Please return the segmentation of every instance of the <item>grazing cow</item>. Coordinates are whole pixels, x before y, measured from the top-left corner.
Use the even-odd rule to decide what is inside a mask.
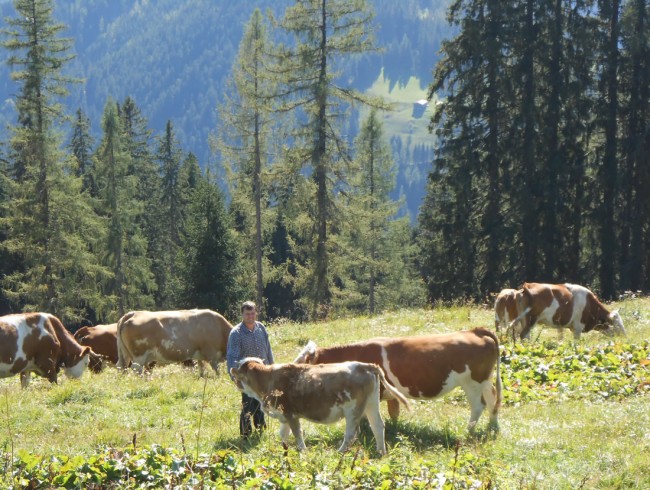
[[[514,339],[515,329],[515,323],[520,323],[520,332],[523,328],[523,319],[518,319],[522,311],[522,290],[504,289],[497,295],[495,302],[495,328],[497,332],[500,331],[500,327],[504,326],[507,332],[512,327]]]
[[[593,330],[598,330],[608,335],[613,334],[626,334],[618,309],[610,313],[591,291],[583,286],[565,283],[560,285],[535,283],[524,283],[522,287],[522,310],[515,321],[524,320],[524,327],[521,333],[521,339],[528,338],[531,329],[537,323],[558,328],[567,328],[571,329],[576,340],[580,338],[581,333]]]
[[[198,310],[163,311],[159,312],[137,311],[127,313],[118,321],[117,332],[118,368],[126,369],[132,361],[136,370],[142,374],[143,367],[152,362],[162,365],[194,359],[198,361],[207,361],[214,370],[218,373],[218,363],[225,359],[228,339],[232,326],[222,315],[210,310]]]
[[[108,361],[116,365],[118,361],[117,344],[117,323],[112,324],[91,326],[82,327],[75,332],[74,337],[80,345],[89,346],[99,358],[91,358],[88,368],[96,373],[102,370],[104,360]]]
[[[46,378],[52,383],[57,383],[57,373],[62,366],[66,375],[71,378],[80,378],[89,362],[90,347],[83,347],[79,345],[57,317],[46,313],[27,313],[23,314],[13,314],[0,317],[0,377],[8,377],[20,373],[22,388],[29,386],[31,371]]]
[[[377,365],[358,362],[349,362],[316,366],[289,364],[264,365],[263,360],[256,358],[246,358],[240,362],[239,368],[232,368],[230,372],[240,390],[259,401],[264,412],[280,421],[280,436],[286,448],[290,432],[294,434],[299,452],[306,449],[300,425],[300,417],[318,423],[331,424],[345,417],[346,423],[345,438],[338,451],[346,451],[356,435],[358,426],[363,414],[367,417],[374,435],[378,452],[383,455],[386,451],[384,435],[384,423],[380,413],[380,383],[398,400],[408,407],[408,402],[398,391],[387,382],[381,369]]]
[[[487,404],[491,425],[496,427],[498,423],[497,417],[502,397],[502,387],[500,375],[500,361],[498,339],[494,333],[484,328],[476,328],[472,330],[443,334],[395,338],[377,338],[362,342],[328,348],[318,348],[311,340],[293,362],[314,364],[344,362],[353,360],[377,364],[382,368],[388,381],[405,396],[416,399],[431,399],[439,397],[460,386],[467,395],[471,408],[469,427],[472,430]],[[388,400],[388,410],[392,420],[399,417],[399,405],[390,394],[384,391],[381,398]],[[490,382],[496,364],[496,389]]]

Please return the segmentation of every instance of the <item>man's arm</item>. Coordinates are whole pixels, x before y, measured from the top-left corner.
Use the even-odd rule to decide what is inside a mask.
[[[239,367],[238,363],[241,359],[241,339],[239,334],[236,330],[232,330],[229,336],[227,347],[227,367],[228,375],[232,378],[230,372],[231,368]]]
[[[266,357],[268,362],[268,364],[274,364],[274,359],[272,349],[270,344],[268,332],[265,327],[266,339],[266,347],[267,353]]]

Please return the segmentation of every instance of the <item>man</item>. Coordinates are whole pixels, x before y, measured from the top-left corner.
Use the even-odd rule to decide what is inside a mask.
[[[263,324],[257,321],[257,314],[255,302],[247,301],[241,305],[242,322],[235,326],[230,333],[227,348],[227,366],[229,374],[231,368],[239,367],[239,362],[246,357],[257,357],[263,360],[265,364],[273,364],[274,360],[267,332]],[[240,416],[240,434],[245,439],[249,437],[252,431],[251,417],[257,430],[263,430],[266,426],[263,413],[260,404],[257,400],[242,393],[242,408]]]

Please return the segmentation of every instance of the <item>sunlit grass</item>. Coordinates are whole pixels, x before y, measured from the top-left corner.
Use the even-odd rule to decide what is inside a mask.
[[[439,401],[414,401],[412,413],[404,413],[398,422],[387,421],[388,456],[378,460],[371,432],[364,423],[359,440],[343,458],[336,451],[343,437],[343,422],[329,427],[303,422],[308,453],[298,456],[292,447],[286,460],[277,434],[278,423],[271,418],[269,430],[252,443],[242,444],[237,436],[240,396],[222,367],[219,376],[210,371],[207,383],[194,370],[178,366],[155,368],[149,378],[108,369],[98,375],[85,374],[81,380],[69,380],[61,375],[59,385],[51,385],[43,378],[35,378],[28,390],[21,390],[18,377],[0,380],[0,453],[26,454],[91,457],[107,448],[133,447],[141,448],[156,444],[192,455],[231,450],[245,467],[266,460],[276,473],[292,473],[294,484],[311,485],[316,477],[329,478],[371,487],[377,482],[411,472],[429,474],[421,481],[434,486],[435,474],[451,469],[458,458],[467,478],[507,488],[650,488],[650,415],[648,390],[614,400],[588,396],[580,399],[545,396],[540,400],[505,404],[500,413],[500,432],[495,436],[486,430],[486,416],[480,421],[476,435],[469,435],[466,430],[470,410],[460,390]],[[477,326],[493,327],[493,312],[488,308],[460,305],[453,307],[395,311],[372,317],[343,318],[328,322],[297,324],[284,322],[268,325],[277,362],[290,362],[309,339],[324,346],[381,336],[415,335],[452,331]],[[614,340],[618,345],[640,345],[650,337],[650,298],[627,300],[618,304],[629,336]],[[554,330],[535,328],[531,348],[546,347],[535,355],[551,357],[574,350],[572,336],[567,332],[561,341]],[[602,349],[613,340],[598,333],[587,333],[578,344],[586,349]],[[638,367],[636,372],[650,383],[649,366]],[[518,375],[503,365],[505,381]],[[201,432],[197,440],[201,412]]]

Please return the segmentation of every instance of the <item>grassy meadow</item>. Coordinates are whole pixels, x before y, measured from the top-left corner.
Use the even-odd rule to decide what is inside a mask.
[[[460,389],[439,401],[412,401],[412,411],[391,422],[383,405],[389,455],[379,459],[367,422],[351,450],[342,456],[336,451],[343,438],[344,421],[329,427],[302,422],[308,451],[299,455],[293,447],[284,453],[277,433],[278,423],[271,418],[267,432],[242,445],[238,436],[239,393],[225,373],[225,364],[218,376],[199,378],[196,370],[175,366],[154,369],[147,379],[130,372],[122,376],[112,367],[97,375],[87,373],[80,381],[61,377],[57,386],[37,377],[27,390],[21,390],[18,377],[0,380],[0,488],[240,488],[537,488],[541,489],[610,488],[650,488],[650,297],[618,302],[629,336],[612,340],[598,333],[587,333],[576,345],[567,331],[561,340],[555,331],[534,328],[531,343],[515,345],[504,339],[502,350],[503,406],[500,413],[500,432],[487,431],[487,415],[483,415],[474,434],[468,434],[469,407]],[[373,318],[361,317],[309,324],[280,323],[268,325],[277,362],[290,362],[309,339],[323,346],[374,337],[442,333],[475,326],[493,326],[493,313],[489,308],[463,305],[387,313]]]

